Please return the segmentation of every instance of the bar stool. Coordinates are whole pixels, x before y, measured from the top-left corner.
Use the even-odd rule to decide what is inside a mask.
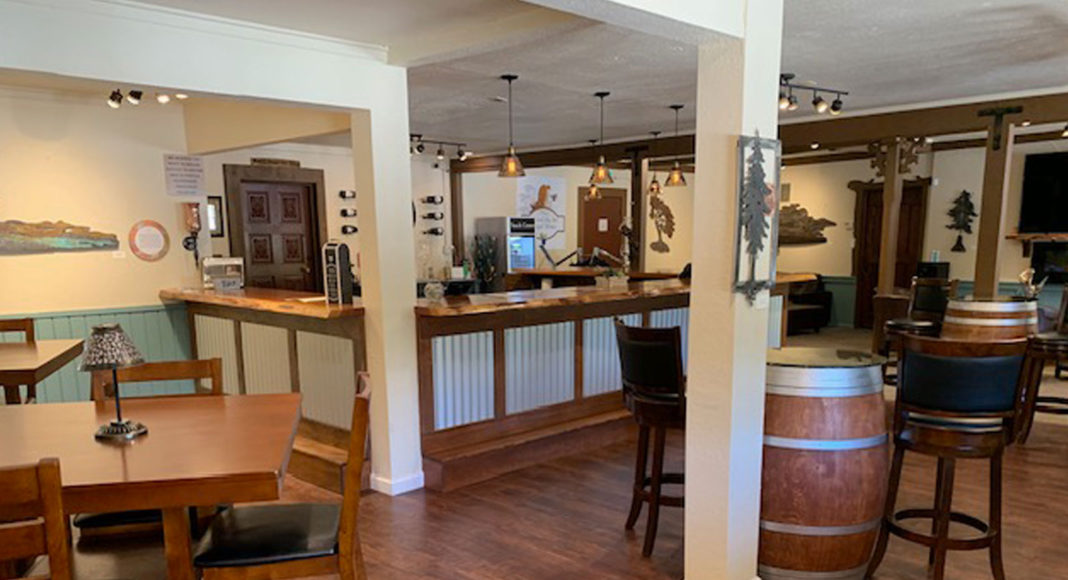
[[[617,318],[615,325],[621,363],[624,402],[639,426],[639,432],[632,500],[625,528],[633,530],[644,502],[649,505],[642,555],[647,557],[651,555],[656,537],[660,506],[683,507],[684,497],[664,495],[661,488],[665,484],[684,485],[684,475],[680,473],[665,473],[663,469],[667,429],[685,429],[685,378],[682,365],[680,328],[627,327]],[[653,437],[652,466],[647,476],[650,433]]]
[[[897,385],[897,375],[889,372],[889,368],[895,368],[900,357],[901,337],[905,335],[938,336],[949,299],[957,294],[958,280],[948,280],[940,278],[927,278],[913,277],[911,284],[908,317],[888,320],[884,325],[884,341],[879,353],[888,357],[889,361],[884,367],[884,384]]]
[[[971,550],[989,548],[993,576],[998,580],[1005,579],[1001,547],[1001,479],[1003,451],[1017,436],[1028,382],[1023,362],[1027,346],[1027,339],[974,343],[904,335],[900,377],[893,418],[894,450],[887,498],[879,537],[865,577],[871,578],[886,553],[890,533],[929,548],[928,578],[943,580],[947,550]],[[951,510],[956,461],[960,458],[990,459],[989,521],[985,522],[976,517]],[[906,450],[939,458],[934,508],[894,510]],[[949,534],[950,521],[973,528],[983,535],[975,538],[951,538]],[[932,533],[928,535],[906,528],[902,522],[911,519],[928,519],[932,521]]]
[[[1048,332],[1035,335],[1030,338],[1027,354],[1027,364],[1029,376],[1028,382],[1032,386],[1024,402],[1024,408],[1019,443],[1026,443],[1032,429],[1035,413],[1040,412],[1062,415],[1068,415],[1068,397],[1040,396],[1039,391],[1046,363],[1052,361],[1056,366],[1068,356],[1068,334],[1060,332]]]

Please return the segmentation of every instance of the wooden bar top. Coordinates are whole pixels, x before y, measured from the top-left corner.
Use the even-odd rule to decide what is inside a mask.
[[[194,288],[175,288],[160,290],[159,297],[164,300],[193,302],[233,308],[286,314],[326,320],[352,316],[362,316],[363,308],[358,297],[353,305],[328,305],[321,294],[275,289],[251,287],[236,291],[219,292],[212,289]],[[311,301],[317,297],[318,301]]]
[[[589,304],[673,295],[689,294],[689,281],[673,279],[636,282],[610,287],[584,286],[457,296],[449,296],[439,301],[422,299],[417,301],[415,311],[418,316],[431,317],[459,316],[503,311]]]
[[[556,277],[567,278],[571,277],[594,278],[604,275],[611,268],[601,267],[562,267],[557,269],[541,268],[515,268],[511,273],[517,275],[523,275],[537,277]],[[657,279],[670,279],[677,278],[678,273],[666,272],[625,272],[626,276],[632,279],[646,280]]]

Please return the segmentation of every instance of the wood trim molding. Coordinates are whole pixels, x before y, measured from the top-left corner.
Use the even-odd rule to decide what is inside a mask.
[[[598,155],[604,155],[610,164],[623,160],[631,160],[634,150],[640,150],[644,157],[664,157],[690,155],[694,155],[695,135],[681,135],[674,137],[662,137],[655,140],[646,139],[593,146],[587,146],[528,152],[520,152],[519,155],[525,168],[546,167],[568,165],[591,166]],[[498,171],[503,155],[498,155],[472,157],[465,161],[453,160],[450,165],[451,172],[460,173]]]

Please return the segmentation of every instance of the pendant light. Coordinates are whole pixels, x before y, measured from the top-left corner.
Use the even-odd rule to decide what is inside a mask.
[[[592,177],[586,194],[583,199],[583,201],[592,201],[601,199],[602,197],[598,184],[593,182]],[[597,138],[588,140],[590,144],[591,148],[595,148],[598,142]]]
[[[588,182],[592,185],[609,184],[613,184],[614,182],[610,169],[607,167],[604,155],[600,155]],[[594,94],[600,101],[600,135],[599,142],[603,146],[604,134],[604,99],[611,94],[605,91],[601,91]]]
[[[658,180],[656,172],[654,168],[652,175],[652,179],[648,188],[648,194],[653,197],[658,196],[662,192],[661,185]],[[661,131],[652,131],[653,140],[654,144],[653,149],[655,149],[655,143]],[[653,166],[651,162],[649,166]]]
[[[686,182],[682,170],[680,161],[676,158],[668,177],[665,182],[664,186],[669,187],[685,186]],[[685,106],[681,104],[670,105],[675,113],[675,136],[679,137],[679,112]]]
[[[512,74],[506,74],[499,77],[508,83],[508,114],[509,136],[509,145],[507,154],[502,161],[498,174],[499,177],[505,178],[525,176],[525,172],[522,164],[515,151],[513,133],[513,114],[512,85],[513,81],[517,80],[519,76]]]

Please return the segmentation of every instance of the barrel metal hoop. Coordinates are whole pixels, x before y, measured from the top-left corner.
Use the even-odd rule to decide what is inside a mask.
[[[883,384],[876,384],[847,388],[821,388],[786,386],[773,385],[769,384],[766,388],[766,393],[771,395],[814,398],[837,398],[854,397],[882,393],[884,388]]]
[[[832,391],[840,389],[853,389],[874,386],[882,387],[881,365],[850,368],[817,368],[768,365],[766,373],[766,384],[770,387],[799,389],[797,396],[822,397],[821,391]]]
[[[956,310],[978,312],[1021,312],[1036,311],[1037,305],[1035,301],[1004,302],[996,301],[950,301],[947,305],[947,310]]]
[[[791,524],[764,520],[760,520],[760,528],[772,532],[805,536],[841,536],[862,533],[878,529],[882,521],[882,517],[857,524],[841,526],[818,526]]]
[[[800,450],[829,451],[836,451],[855,450],[871,448],[884,444],[888,441],[888,435],[882,434],[874,436],[861,438],[832,440],[824,439],[806,439],[792,438],[769,435],[764,435],[764,445],[772,447]]]
[[[836,571],[809,571],[791,570],[769,566],[761,564],[758,568],[759,575],[762,580],[860,580],[867,571],[867,564],[851,569]]]
[[[950,316],[944,318],[944,324],[958,324],[964,326],[978,326],[1003,327],[1029,325],[1036,325],[1038,321],[1037,317],[1023,318],[973,318]]]

